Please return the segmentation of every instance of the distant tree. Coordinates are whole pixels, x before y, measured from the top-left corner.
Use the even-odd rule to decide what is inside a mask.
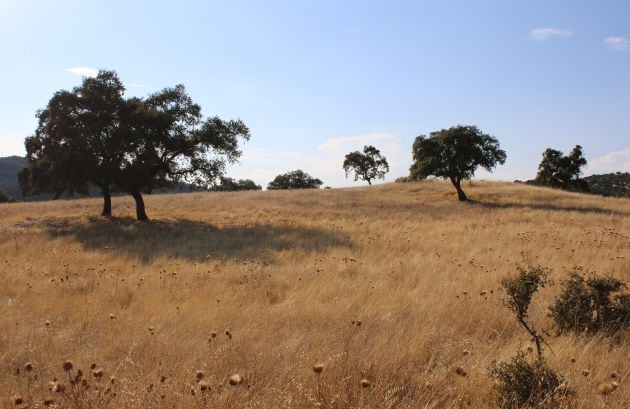
[[[51,191],[56,198],[65,193],[87,193],[89,186],[94,185],[102,188],[104,200],[103,215],[111,215],[111,191],[115,189],[130,194],[136,202],[137,220],[147,220],[142,193],[151,193],[155,188],[168,187],[182,182],[197,186],[208,187],[224,170],[226,163],[236,161],[241,153],[238,147],[238,138],[249,139],[249,130],[241,120],[224,121],[215,116],[203,121],[200,106],[193,103],[182,85],[165,89],[146,98],[124,98],[124,87],[114,71],[100,71],[95,78],[84,78],[82,85],[70,91],[58,91],[45,109],[38,112],[39,124],[34,136],[25,139],[29,166],[17,176],[25,195]]]
[[[212,186],[209,190],[216,191],[241,191],[256,190],[260,190],[263,188],[261,186],[256,184],[253,180],[246,179],[242,179],[236,180],[232,178],[220,176],[219,183]]]
[[[421,135],[416,138],[412,148],[413,158],[413,163],[410,169],[410,176],[414,179],[424,179],[430,176],[438,177],[450,180],[457,191],[459,200],[466,201],[467,197],[461,187],[461,181],[473,177],[476,170],[479,166],[490,171],[498,164],[505,164],[506,152],[500,149],[499,143],[495,137],[483,133],[475,126],[456,126],[448,129],[432,132],[429,137]]]
[[[0,203],[5,203],[13,201],[11,197],[1,188],[0,189]]]
[[[560,151],[549,148],[544,151],[543,156],[538,168],[538,172],[535,181],[540,184],[566,189],[588,191],[588,183],[580,178],[581,173],[581,168],[585,166],[587,162],[583,155],[582,148],[580,145],[576,145],[573,149],[570,154],[566,156]]]
[[[349,174],[354,173],[354,181],[360,180],[367,181],[370,186],[373,179],[384,179],[386,173],[389,172],[389,166],[385,157],[381,155],[380,151],[373,146],[368,145],[364,147],[363,152],[355,151],[347,154],[343,163],[343,167],[347,178]]]
[[[279,175],[266,187],[270,190],[289,189],[318,189],[324,183],[319,179],[315,178],[306,173],[301,170],[296,170]]]

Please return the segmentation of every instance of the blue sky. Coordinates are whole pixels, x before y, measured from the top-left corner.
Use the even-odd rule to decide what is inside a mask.
[[[54,91],[79,85],[81,77],[99,68],[115,69],[126,84],[128,94],[141,96],[182,82],[207,115],[243,119],[253,133],[239,165],[229,168],[229,176],[251,178],[264,185],[280,172],[301,168],[334,187],[355,184],[344,176],[341,166],[344,154],[372,143],[388,157],[392,170],[386,180],[406,174],[411,161],[411,145],[415,136],[459,124],[474,124],[498,138],[509,160],[491,175],[480,172],[479,177],[509,180],[533,178],[544,148],[551,147],[567,152],[576,144],[583,145],[589,164],[588,173],[630,170],[630,2],[623,0],[520,1],[515,0],[439,1],[186,1],[0,0],[0,84],[0,156],[24,153],[23,139],[36,129],[35,110],[44,107]]]

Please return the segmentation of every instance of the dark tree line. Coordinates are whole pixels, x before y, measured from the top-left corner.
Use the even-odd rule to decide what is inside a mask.
[[[221,176],[218,183],[214,185],[209,189],[212,191],[243,191],[258,190],[262,190],[261,186],[256,184],[253,180],[247,179],[242,179],[236,180],[232,178],[228,177]]]
[[[240,155],[239,139],[248,140],[250,136],[249,130],[241,120],[225,121],[217,117],[203,118],[200,106],[193,102],[182,85],[164,89],[145,98],[124,98],[125,88],[115,72],[101,70],[95,78],[84,78],[82,84],[70,91],[61,90],[54,94],[46,107],[36,113],[39,123],[34,135],[25,139],[28,165],[18,177],[24,195],[50,192],[57,198],[64,193],[86,194],[90,186],[98,186],[104,195],[103,215],[111,216],[111,192],[116,191],[127,193],[135,199],[137,220],[148,220],[142,194],[180,182],[207,189],[224,172],[226,163],[236,162]]]

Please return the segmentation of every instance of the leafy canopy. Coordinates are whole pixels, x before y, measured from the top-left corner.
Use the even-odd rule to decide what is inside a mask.
[[[276,176],[274,180],[268,184],[267,188],[270,190],[291,189],[318,189],[324,183],[319,179],[311,176],[301,170],[296,170]]]
[[[576,145],[569,155],[565,155],[560,151],[549,148],[544,151],[543,156],[538,168],[538,172],[535,181],[541,184],[566,189],[588,190],[588,184],[580,179],[581,170],[587,163],[580,145]]]
[[[382,155],[378,149],[370,145],[364,146],[363,152],[357,151],[346,154],[343,166],[347,178],[349,174],[354,173],[354,180],[356,181],[360,179],[366,181],[371,185],[371,181],[375,179],[384,179],[386,173],[389,172],[389,166],[386,158]]]
[[[18,175],[24,194],[51,192],[57,197],[65,192],[70,194],[87,192],[90,185],[100,186],[107,202],[110,190],[118,190],[131,194],[136,201],[138,219],[147,219],[141,193],[182,182],[206,189],[224,172],[226,163],[235,162],[241,155],[238,145],[239,138],[249,140],[249,130],[241,120],[224,121],[216,116],[204,119],[199,105],[194,103],[182,85],[164,89],[145,98],[125,98],[123,85],[114,71],[100,71],[96,77],[83,79],[82,85],[70,91],[58,91],[51,99],[46,108],[38,112],[39,123],[34,135],[26,139],[28,167]]]
[[[494,137],[483,133],[475,126],[464,126],[460,125],[431,133],[429,137],[421,135],[416,138],[412,146],[413,163],[410,169],[410,176],[415,179],[423,179],[433,176],[451,180],[457,191],[460,200],[468,200],[461,187],[461,181],[473,177],[477,168],[481,167],[490,171],[498,164],[504,164],[506,159],[506,152],[500,149],[499,141]]]

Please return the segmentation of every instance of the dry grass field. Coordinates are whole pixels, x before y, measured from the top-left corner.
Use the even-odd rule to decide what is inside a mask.
[[[508,183],[475,182],[463,187],[474,203],[459,203],[449,183],[431,181],[334,190],[159,195],[146,197],[150,223],[134,222],[131,197],[114,198],[114,219],[97,218],[102,203],[97,199],[0,205],[0,407],[12,407],[16,396],[24,400],[22,407],[44,407],[45,398],[49,407],[174,408],[486,408],[496,406],[496,394],[488,369],[494,361],[505,361],[533,344],[503,303],[499,281],[526,261],[550,268],[556,285],[542,290],[534,297],[530,318],[537,327],[552,331],[547,309],[558,293],[561,280],[573,271],[609,274],[630,283],[630,200],[596,197]],[[577,408],[630,408],[630,336],[620,338],[548,336],[547,362],[575,388]],[[598,384],[609,380],[612,372],[618,372],[619,388],[607,396],[597,393]],[[69,376],[80,368],[89,387],[71,387]],[[238,373],[243,380],[231,386],[228,379]],[[61,366],[66,360],[74,365],[68,374]],[[324,364],[319,376],[312,370],[315,363]],[[48,390],[64,386],[64,393]]]

